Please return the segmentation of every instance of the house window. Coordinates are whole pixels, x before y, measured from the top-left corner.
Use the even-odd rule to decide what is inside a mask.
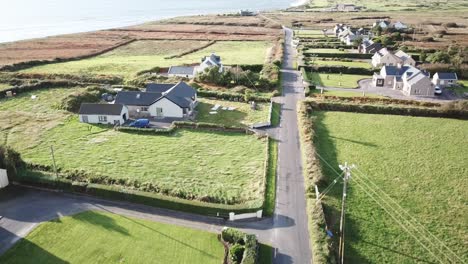
[[[453,83],[453,80],[448,80],[449,83]]]
[[[107,122],[107,116],[98,116],[99,123],[100,122]]]
[[[148,111],[148,107],[141,107],[141,111]]]

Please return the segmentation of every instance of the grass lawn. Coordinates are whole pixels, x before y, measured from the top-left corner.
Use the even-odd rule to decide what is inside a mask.
[[[267,122],[269,118],[269,103],[258,103],[257,106],[258,106],[257,110],[252,110],[250,104],[246,103],[219,100],[215,100],[200,98],[199,103],[196,109],[198,112],[196,120],[198,122],[216,123],[231,126],[249,126],[255,123],[260,123]],[[233,111],[218,109],[216,114],[209,114],[213,111],[210,109],[216,105],[220,105],[223,107],[235,107]]]
[[[371,78],[371,76],[364,75],[344,74],[320,73],[312,72],[314,73],[308,72],[307,76],[311,82],[319,86],[329,87],[346,88],[354,88],[358,87],[358,80],[364,79]]]
[[[263,64],[265,60],[267,49],[272,46],[272,43],[265,41],[220,41],[199,51],[184,56],[179,58],[165,59],[166,57],[179,54],[207,44],[209,41],[177,40],[146,40],[144,41],[138,41],[93,58],[69,62],[49,64],[30,68],[22,71],[25,72],[44,73],[93,74],[120,75],[127,77],[134,76],[138,71],[147,70],[156,67],[168,67],[174,65],[178,65],[200,63],[202,57],[210,55],[213,51],[220,55],[224,64]]]
[[[0,91],[2,91],[12,87],[12,85],[5,83],[0,83]]]
[[[36,264],[61,263],[198,263],[202,264],[209,263],[218,264],[223,262],[224,249],[215,234],[197,230],[107,213],[95,211],[90,211],[47,222],[40,225],[12,248],[0,257],[0,263],[32,263]]]
[[[350,62],[346,61],[323,60],[315,60],[314,59],[313,64],[323,66],[321,65],[332,66],[343,66],[352,67],[363,68],[367,68],[371,69],[372,67],[373,66],[369,63],[371,62],[359,61],[354,61]],[[307,62],[310,64],[312,64],[311,60]]]
[[[281,112],[281,104],[277,103],[274,102],[273,104],[271,118],[271,125],[274,127],[278,126],[280,124]]]
[[[348,163],[357,165],[350,182],[347,202],[345,263],[437,263],[436,259],[410,236],[361,189],[363,174],[370,179],[428,230],[431,232],[466,262],[468,258],[466,247],[466,239],[468,235],[466,224],[468,194],[466,177],[467,173],[468,139],[468,122],[463,120],[386,115],[361,114],[338,112],[315,112],[316,136],[315,144],[318,152],[335,170],[339,171],[338,164]],[[337,238],[341,200],[341,186],[335,186],[325,199],[326,212]],[[337,176],[326,164],[322,164],[323,171],[329,182]],[[416,232],[417,237],[424,237]]]
[[[19,152],[36,144],[43,133],[61,123],[71,114],[65,111],[57,110],[57,107],[64,98],[74,92],[85,88],[54,88],[52,89],[46,89],[23,93],[11,98],[0,99],[0,116],[4,117],[0,119],[0,144],[4,144],[13,145]],[[36,99],[32,99],[32,95],[36,95]]]
[[[363,96],[362,92],[354,91],[336,91],[324,90],[323,93],[325,95],[337,96],[344,97],[361,97]],[[385,97],[373,94],[366,93],[365,96],[366,97],[377,98],[385,98]],[[315,89],[311,91],[311,92],[315,94],[320,94],[320,89]]]
[[[277,170],[278,148],[278,143],[276,140],[269,138],[269,160],[266,187],[265,200],[263,208],[265,216],[272,216],[274,212],[275,207],[276,191],[276,178]]]
[[[341,50],[337,49],[329,48],[314,48],[306,51],[305,53],[311,53],[315,54],[316,53],[348,53],[348,50],[346,49]]]
[[[453,91],[459,96],[461,97],[464,96],[465,93],[468,93],[468,80],[458,80],[458,84],[463,84],[455,87],[446,88]]]
[[[264,163],[266,152],[266,140],[239,133],[219,133],[188,130],[179,130],[171,135],[136,134],[115,131],[108,127],[95,126],[81,123],[74,117],[46,132],[42,135],[36,144],[25,149],[21,153],[24,159],[35,164],[51,165],[50,152],[49,148],[53,144],[57,167],[67,170],[79,169],[93,174],[110,176],[114,178],[128,178],[137,179],[143,182],[151,182],[162,189],[168,189],[175,193],[182,193],[191,194],[199,198],[207,195],[221,199],[229,200],[238,203],[256,203],[263,199],[265,181],[264,176]]]

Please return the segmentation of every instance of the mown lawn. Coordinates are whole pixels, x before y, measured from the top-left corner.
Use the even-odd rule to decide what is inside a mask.
[[[324,90],[323,93],[325,95],[335,96],[346,97],[361,97],[363,96],[362,92],[356,91],[340,91]],[[385,98],[385,97],[374,94],[365,93],[365,97],[378,98]],[[315,89],[311,91],[311,92],[315,94],[319,94],[321,93],[320,89]]]
[[[325,48],[314,48],[306,51],[306,53],[348,53],[348,51],[347,49],[339,50],[341,49]]]
[[[90,74],[120,75],[126,77],[134,76],[137,72],[154,68],[155,67],[167,67],[175,65],[194,64],[201,62],[202,57],[207,56],[214,52],[220,55],[224,64],[263,64],[265,60],[267,49],[272,46],[272,43],[265,41],[221,41],[214,44],[201,50],[184,56],[179,58],[166,59],[167,57],[189,51],[202,46],[206,45],[209,41],[177,40],[147,40],[143,41],[137,41],[116,49],[110,52],[91,58],[82,60],[60,63],[49,64],[30,68],[22,72],[47,73]]]
[[[0,83],[0,91],[2,91],[12,87],[12,85],[5,83]]]
[[[436,259],[419,244],[358,186],[364,186],[362,181],[369,183],[369,179],[393,199],[422,225],[444,243],[462,259],[468,262],[468,254],[466,250],[466,240],[468,233],[466,226],[466,217],[468,213],[467,172],[468,140],[468,122],[463,120],[384,115],[362,114],[335,112],[316,112],[314,115],[317,135],[315,142],[318,152],[335,170],[339,171],[338,165],[346,162],[357,165],[350,182],[347,202],[345,263],[438,263]],[[333,231],[338,235],[342,187],[338,185],[325,197],[326,213],[333,223]],[[322,161],[322,169],[329,182],[337,177],[336,173]],[[435,242],[435,238],[429,238],[425,245]],[[428,237],[418,233],[413,233],[419,238]],[[458,260],[451,263],[462,263]],[[321,191],[326,187],[322,186]]]
[[[0,257],[0,263],[25,263],[43,264],[56,263],[198,263],[202,264],[209,263],[218,264],[223,262],[224,249],[215,234],[188,228],[165,224],[97,211],[90,211],[67,217],[63,217],[40,225],[12,248]]]
[[[312,83],[318,86],[330,87],[345,88],[358,88],[358,80],[364,79],[371,78],[371,76],[363,75],[345,74],[341,74],[325,73],[307,72],[307,76]]]
[[[360,61],[350,61],[352,62],[346,61],[345,61],[325,60],[315,60],[314,59],[313,64],[317,65],[332,66],[344,66],[348,67],[365,68],[372,68],[372,64],[371,66],[370,62]],[[312,64],[311,60],[309,63]]]
[[[115,131],[109,127],[88,125],[81,123],[74,117],[46,132],[40,138],[37,144],[26,149],[21,152],[24,159],[33,163],[45,165],[52,165],[50,155],[50,145],[54,146],[55,157],[58,167],[65,170],[79,169],[94,175],[106,175],[114,178],[137,179],[143,182],[151,182],[162,189],[172,190],[173,193],[181,193],[192,194],[196,197],[210,196],[237,202],[257,202],[263,200],[264,186],[264,162],[266,155],[266,140],[240,133],[214,132],[206,132],[190,130],[178,130],[172,135],[137,134]]]
[[[200,98],[196,110],[198,111],[196,119],[197,122],[203,122],[221,124],[228,126],[250,126],[255,123],[263,123],[269,121],[269,103],[257,103],[257,110],[253,110],[248,103],[226,101],[220,100],[215,100]],[[216,105],[222,106],[216,111],[210,110]],[[222,107],[231,107],[236,108],[233,110],[223,110]],[[218,112],[215,114],[210,114],[210,112]]]

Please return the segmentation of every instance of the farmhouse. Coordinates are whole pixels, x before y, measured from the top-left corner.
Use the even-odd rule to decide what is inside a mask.
[[[153,117],[162,118],[166,117],[175,118],[183,118],[192,115],[197,102],[196,90],[184,82],[180,82],[176,84],[149,84],[147,87],[145,92],[137,91],[126,91],[118,93],[115,102],[117,104],[122,104],[128,107],[129,115],[132,117]]]
[[[373,80],[373,85],[377,87],[388,87],[393,89],[402,91],[406,95],[434,96],[434,86],[431,81],[427,73],[423,72],[411,65],[398,66],[385,66],[381,68],[380,74],[374,73]]]
[[[396,22],[391,24],[391,27],[397,30],[401,30],[409,28],[408,27],[407,25],[402,23],[403,22],[398,21]]]
[[[374,54],[372,58],[372,62],[371,62],[373,67],[390,66],[395,66],[399,64],[403,65],[408,64],[408,65],[415,66],[416,63],[414,59],[408,54],[400,50],[395,53],[394,53],[390,51],[386,48],[382,48]]]
[[[387,20],[379,20],[373,23],[373,25],[374,29],[376,27],[381,27],[379,28],[385,29],[389,28],[391,25],[391,23]]]
[[[202,72],[209,68],[215,67],[219,67],[219,71],[220,73],[224,71],[224,68],[221,62],[221,57],[216,55],[217,54],[213,53],[209,56],[205,56],[207,57],[202,58],[202,61],[200,65],[197,69],[197,72]]]
[[[456,84],[458,80],[457,74],[455,73],[442,73],[438,72],[433,76],[432,83],[435,85],[443,88],[444,87],[450,87]]]
[[[189,66],[171,66],[168,71],[168,76],[171,77],[177,77],[190,78],[194,78],[195,76],[195,67]]]
[[[88,103],[82,103],[79,112],[79,118],[80,122],[86,123],[97,124],[102,124],[121,125],[125,123],[129,116],[129,112],[127,107],[122,104],[110,104]]]

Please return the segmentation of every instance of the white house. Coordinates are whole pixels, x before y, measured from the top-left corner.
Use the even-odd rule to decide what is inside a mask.
[[[435,85],[443,88],[446,87],[450,87],[456,84],[458,80],[457,74],[455,73],[442,73],[438,72],[433,76],[432,83]]]
[[[219,67],[219,71],[220,73],[224,71],[224,68],[221,62],[221,57],[216,55],[217,54],[213,53],[209,56],[205,56],[207,57],[202,58],[202,61],[200,65],[197,69],[197,72],[202,72],[206,70],[204,69],[215,67]]]
[[[129,116],[129,110],[125,105],[121,104],[110,104],[88,103],[82,103],[79,112],[79,118],[80,122],[86,123],[97,124],[102,124],[121,125],[125,123]]]
[[[411,65],[383,66],[379,74],[375,73],[373,77],[373,85],[377,87],[387,87],[391,88],[395,90],[399,90],[406,95],[430,96],[434,96],[434,86],[431,81],[427,73],[423,72]]]
[[[402,65],[409,64],[407,65],[415,66],[416,63],[414,59],[408,54],[400,50],[395,53],[394,53],[390,51],[386,48],[382,48],[374,54],[372,58],[372,62],[371,62],[373,67],[390,66],[395,66],[399,64]]]
[[[177,77],[190,78],[190,79],[195,77],[195,67],[191,66],[171,66],[168,71],[168,76],[171,77]]]
[[[403,22],[398,21],[396,22],[392,24],[391,23],[391,27],[397,30],[407,29],[408,27],[407,25],[402,23]]]
[[[180,82],[176,84],[149,84],[147,87],[145,92],[137,91],[126,91],[118,93],[115,102],[117,104],[122,104],[127,106],[131,117],[153,117],[162,118],[166,117],[175,118],[183,118],[191,115],[197,103],[197,95],[195,89],[184,82]]]
[[[378,27],[378,26],[383,29],[385,29],[389,28],[391,23],[389,21],[385,20],[379,20],[373,23],[373,27]]]

